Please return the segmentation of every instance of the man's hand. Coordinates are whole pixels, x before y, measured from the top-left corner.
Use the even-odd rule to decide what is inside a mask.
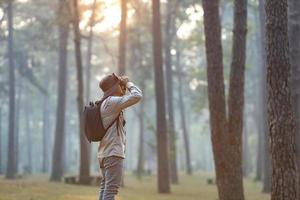
[[[129,78],[126,76],[122,76],[120,77],[121,83],[121,84],[125,86],[125,88],[128,81],[129,83]]]

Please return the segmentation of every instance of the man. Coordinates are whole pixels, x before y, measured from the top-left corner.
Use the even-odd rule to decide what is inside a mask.
[[[122,175],[123,161],[125,157],[126,137],[125,129],[124,128],[125,122],[123,114],[123,110],[139,102],[142,97],[142,91],[130,81],[126,76],[119,77],[114,74],[105,77],[101,80],[99,86],[104,93],[104,97],[105,99],[101,105],[101,113],[103,124],[105,129],[109,127],[105,135],[99,145],[98,152],[98,156],[100,167],[102,174],[102,180],[99,200],[114,200],[120,186]],[[127,89],[129,94],[125,94]]]

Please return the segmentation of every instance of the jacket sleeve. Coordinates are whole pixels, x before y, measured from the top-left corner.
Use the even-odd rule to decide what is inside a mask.
[[[128,107],[129,107],[139,102],[142,98],[142,91],[136,86],[131,82],[128,82],[126,86],[129,92],[123,96],[112,96],[109,100],[111,105],[116,112],[120,112]]]

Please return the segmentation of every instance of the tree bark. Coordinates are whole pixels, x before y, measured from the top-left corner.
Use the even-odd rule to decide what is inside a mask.
[[[162,47],[161,28],[160,5],[160,0],[152,0],[152,10],[153,14],[152,18],[153,34],[153,51],[154,65],[155,85],[156,107],[156,123],[157,147],[158,169],[158,189],[159,193],[170,193],[170,183],[169,170],[168,147],[167,124],[166,119],[165,96],[164,81],[163,79],[164,75],[163,68]]]
[[[173,39],[175,22],[174,24],[174,12],[176,8],[174,8],[174,1],[168,1],[167,6],[167,12],[165,30],[165,43],[164,47],[165,51],[165,55],[166,77],[167,93],[168,127],[168,132],[170,140],[169,141],[169,146],[170,166],[170,170],[171,182],[174,184],[178,184],[177,154],[176,141],[176,136],[174,118],[174,114],[173,97],[174,99],[173,90],[173,82],[172,65],[171,48]]]
[[[124,75],[126,70],[126,56],[127,32],[126,26],[127,20],[127,0],[120,0],[121,6],[121,19],[120,26],[119,45],[119,54],[118,65],[119,73],[120,75]]]
[[[79,183],[84,184],[89,184],[90,180],[90,146],[84,135],[83,118],[83,107],[84,109],[83,96],[84,92],[83,87],[82,67],[81,44],[81,36],[79,27],[79,23],[80,19],[79,18],[78,2],[77,0],[73,0],[73,12],[74,10],[73,17],[73,25],[75,49],[75,53],[77,73],[77,77],[78,85],[77,84],[78,94],[77,100],[79,123],[79,127],[80,149],[80,162],[79,179]]]
[[[69,19],[67,13],[67,2],[64,0],[59,0],[58,21],[59,43],[58,58],[59,56],[58,90],[57,106],[56,117],[56,123],[55,134],[53,155],[52,164],[51,181],[61,181],[62,175],[63,175],[64,163],[65,134],[65,121],[66,99],[67,72],[66,66],[67,68],[67,50],[69,31]]]
[[[291,80],[292,103],[295,116],[296,126],[296,149],[297,163],[298,169],[300,166],[300,130],[299,126],[300,120],[300,83],[300,2],[297,0],[288,0],[288,18],[289,16],[288,22],[290,51],[291,73]]]
[[[268,106],[268,117],[270,140],[272,166],[272,183],[271,200],[298,200],[299,198],[298,174],[296,157],[295,152],[295,120],[292,108],[291,91],[289,83],[290,75],[289,49],[288,40],[288,31],[287,0],[266,0],[266,27],[267,49],[267,76]]]
[[[206,46],[207,66],[208,93],[210,116],[211,134],[216,172],[217,183],[219,198],[223,200],[230,200],[235,199],[240,200],[244,199],[242,172],[242,156],[241,152],[242,146],[242,129],[243,125],[244,85],[245,55],[247,23],[247,0],[236,0],[234,4],[234,28],[232,60],[230,75],[229,95],[228,104],[228,120],[226,114],[225,91],[224,85],[223,64],[223,58],[221,38],[221,26],[219,14],[219,0],[203,0],[204,19],[205,41]]]
[[[7,156],[8,160],[6,174],[6,178],[10,179],[14,179],[16,175],[16,168],[15,147],[15,140],[14,142],[15,136],[15,83],[15,73],[14,58],[14,54],[13,27],[13,0],[8,0],[7,12],[7,16],[8,22],[7,21],[8,29],[8,60],[9,66],[8,64],[9,76],[9,116],[8,137],[8,147]]]

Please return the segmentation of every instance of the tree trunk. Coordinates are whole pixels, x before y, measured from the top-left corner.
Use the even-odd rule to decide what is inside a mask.
[[[258,74],[260,74],[258,83],[256,85],[256,92],[255,92],[257,97],[256,101],[258,106],[256,108],[254,112],[255,112],[255,119],[257,126],[257,136],[258,140],[257,147],[256,168],[256,171],[255,180],[260,181],[262,180],[263,176],[262,172],[263,172],[264,149],[265,147],[264,142],[264,138],[266,131],[265,132],[266,123],[266,118],[262,117],[265,116],[262,111],[265,110],[265,106],[263,104],[263,91],[262,93],[263,88],[262,86],[263,84],[262,79],[265,78],[264,73],[262,75],[261,72],[265,71],[265,65],[263,62],[263,54],[264,49],[261,48],[265,45],[261,44],[265,42],[262,40],[262,34],[263,34],[261,29],[262,27],[258,14],[256,14],[255,17],[255,26],[257,30],[256,33],[256,42],[258,49],[256,64],[257,65],[256,72]]]
[[[66,70],[67,64],[67,50],[69,31],[69,19],[67,13],[67,2],[64,0],[59,0],[58,20],[59,26],[58,24],[59,40],[59,49],[58,53],[59,59],[58,96],[57,100],[56,123],[54,145],[52,164],[51,181],[61,181],[62,175],[63,175],[64,163],[65,134],[65,118],[66,102],[67,68]]]
[[[3,153],[2,149],[3,151],[2,146],[2,113],[3,115],[2,111],[2,108],[0,108],[0,174],[3,174],[2,157]]]
[[[144,126],[144,119],[145,103],[143,99],[140,104],[140,108],[138,118],[139,116],[139,147],[138,158],[137,171],[137,175],[140,180],[142,175],[144,172],[144,166],[145,162],[144,153],[144,133],[145,129]],[[142,83],[141,86],[141,90],[144,91],[145,85],[144,87],[144,83]],[[145,98],[145,93],[143,98],[144,100]]]
[[[228,98],[228,127],[229,133],[228,137],[229,141],[229,157],[228,161],[231,166],[229,178],[229,182],[234,183],[238,183],[231,186],[231,191],[235,191],[235,198],[240,199],[244,199],[244,194],[242,170],[242,145],[244,106],[244,93],[245,71],[247,30],[247,0],[234,0],[234,24],[233,35],[232,58],[230,73],[229,93]]]
[[[158,189],[159,193],[170,193],[169,165],[168,152],[168,145],[167,128],[166,119],[165,96],[164,82],[163,77],[164,77],[163,70],[162,46],[161,29],[160,4],[160,0],[152,0],[152,10],[153,14],[152,18],[153,34],[153,50],[154,66],[155,84],[156,106],[156,120],[157,148],[158,170]]]
[[[268,118],[270,139],[272,166],[272,183],[271,200],[299,200],[298,174],[296,157],[295,152],[295,121],[292,108],[291,91],[289,86],[290,72],[289,53],[288,36],[288,32],[287,28],[288,24],[287,7],[287,0],[266,0],[265,11],[266,9],[266,27],[267,49],[267,74],[268,108]]]
[[[183,82],[182,80],[183,78],[181,74],[180,63],[180,54],[178,50],[177,49],[176,60],[176,64],[178,76],[178,93],[179,105],[181,126],[183,136],[185,153],[186,165],[187,174],[190,175],[192,174],[191,160],[190,155],[190,145],[189,136],[187,128],[186,123],[185,109],[183,99]]]
[[[19,136],[20,118],[20,108],[22,92],[23,88],[22,85],[22,81],[21,77],[17,80],[19,80],[16,86],[17,94],[16,98],[15,113],[15,133],[14,137],[15,147],[15,154],[16,164],[15,162],[16,168],[16,173],[18,173],[19,167],[18,160],[19,162]]]
[[[76,61],[77,75],[78,87],[77,85],[78,92],[77,96],[78,95],[77,99],[78,105],[79,129],[80,143],[80,166],[79,179],[79,183],[84,184],[89,184],[90,178],[90,146],[87,140],[84,135],[83,118],[83,110],[84,106],[83,101],[83,93],[84,95],[83,86],[82,68],[81,45],[81,38],[79,26],[79,20],[78,2],[77,0],[73,0],[73,9],[74,13],[73,20],[73,25],[75,48],[75,55]]]
[[[14,47],[13,36],[13,2],[12,0],[8,0],[7,12],[8,26],[8,60],[9,66],[8,64],[9,70],[9,116],[8,137],[8,147],[7,156],[8,160],[6,174],[6,178],[10,179],[14,179],[16,175],[16,168],[15,147],[14,135],[15,133],[15,75],[14,56],[14,52],[13,45]]]
[[[229,92],[228,107],[228,120],[226,116],[225,90],[224,85],[222,45],[221,40],[221,27],[219,13],[219,0],[203,0],[204,21],[207,64],[208,94],[210,114],[211,136],[212,140],[218,190],[219,198],[223,200],[230,200],[235,199],[240,200],[244,199],[242,173],[242,134],[243,120],[244,90],[245,51],[246,44],[247,8],[247,0],[236,0],[234,5],[234,28],[232,62],[231,66]]]
[[[228,170],[227,164],[224,152],[226,147],[223,142],[227,133],[227,128],[225,104],[224,78],[223,71],[223,65],[222,58],[223,60],[221,37],[221,27],[219,15],[219,0],[203,0],[205,38],[207,65],[208,94],[209,107],[210,113],[210,118],[211,136],[214,158],[216,173],[216,179],[218,190],[219,199],[224,200],[230,199],[230,191],[227,191],[228,183],[226,179],[226,175]]]
[[[263,192],[268,193],[271,191],[271,170],[272,166],[271,165],[270,155],[269,142],[268,144],[269,138],[269,134],[267,126],[267,98],[266,71],[266,36],[265,38],[266,33],[265,26],[264,26],[266,21],[265,16],[265,12],[264,8],[265,2],[264,0],[259,0],[259,8],[260,30],[260,42],[261,46],[260,46],[259,50],[261,50],[260,54],[261,56],[261,68],[260,75],[261,73],[260,83],[261,87],[260,88],[260,104],[259,102],[261,112],[262,114],[260,121],[261,121],[261,133],[263,136],[263,161],[263,176],[264,174],[263,183]]]
[[[30,100],[27,97],[26,102],[26,106],[24,106],[24,113],[26,122],[25,123],[26,136],[27,154],[27,160],[26,173],[31,174],[32,174],[33,169],[32,154],[32,130],[30,121],[31,121],[32,108]],[[26,91],[27,89],[27,94],[29,93],[29,89],[27,85]]]
[[[43,158],[42,171],[43,173],[47,173],[49,169],[49,153],[48,155],[49,149],[49,139],[50,135],[49,132],[50,128],[49,115],[50,115],[49,104],[50,103],[48,98],[49,98],[48,96],[44,96],[43,99],[43,103],[42,107],[43,111]]]
[[[243,142],[242,140],[243,144],[242,143],[243,151],[243,176],[246,177],[248,176],[250,172],[249,167],[250,169],[250,160],[249,153],[248,136],[248,131],[246,126],[246,122],[244,125],[243,136]]]
[[[173,82],[172,65],[171,48],[173,39],[175,22],[174,24],[174,1],[168,1],[167,6],[167,16],[165,28],[165,43],[164,47],[165,51],[165,55],[166,77],[167,89],[168,121],[168,126],[169,142],[170,170],[171,182],[174,184],[178,184],[178,179],[177,158],[176,137],[174,121],[173,96]]]
[[[127,0],[120,0],[121,6],[121,19],[120,26],[119,45],[119,52],[118,67],[119,73],[120,75],[124,75],[126,70],[126,48],[127,32],[126,28],[127,18]]]
[[[289,18],[288,22],[289,34],[290,54],[291,70],[291,77],[292,99],[292,103],[295,116],[296,126],[296,152],[298,169],[300,166],[300,126],[299,128],[300,118],[300,82],[300,1],[296,0],[289,0],[288,3],[288,8]]]
[[[88,103],[89,102],[90,94],[91,70],[91,60],[92,56],[93,42],[94,34],[93,30],[95,18],[96,6],[97,0],[94,0],[92,10],[92,14],[90,20],[89,27],[90,25],[89,33],[87,49],[87,54],[86,77],[86,82],[85,80],[86,86],[86,103]]]
[[[42,171],[43,173],[47,173],[49,170],[49,147],[50,143],[49,138],[51,137],[50,134],[50,110],[50,105],[49,96],[45,95],[44,94],[43,99],[42,108],[43,112],[42,116],[43,120],[43,125],[42,129],[43,137],[42,142],[43,140],[43,152]],[[44,83],[44,88],[48,91],[49,91],[48,88],[49,79],[48,70],[46,70],[44,77],[45,82]]]

